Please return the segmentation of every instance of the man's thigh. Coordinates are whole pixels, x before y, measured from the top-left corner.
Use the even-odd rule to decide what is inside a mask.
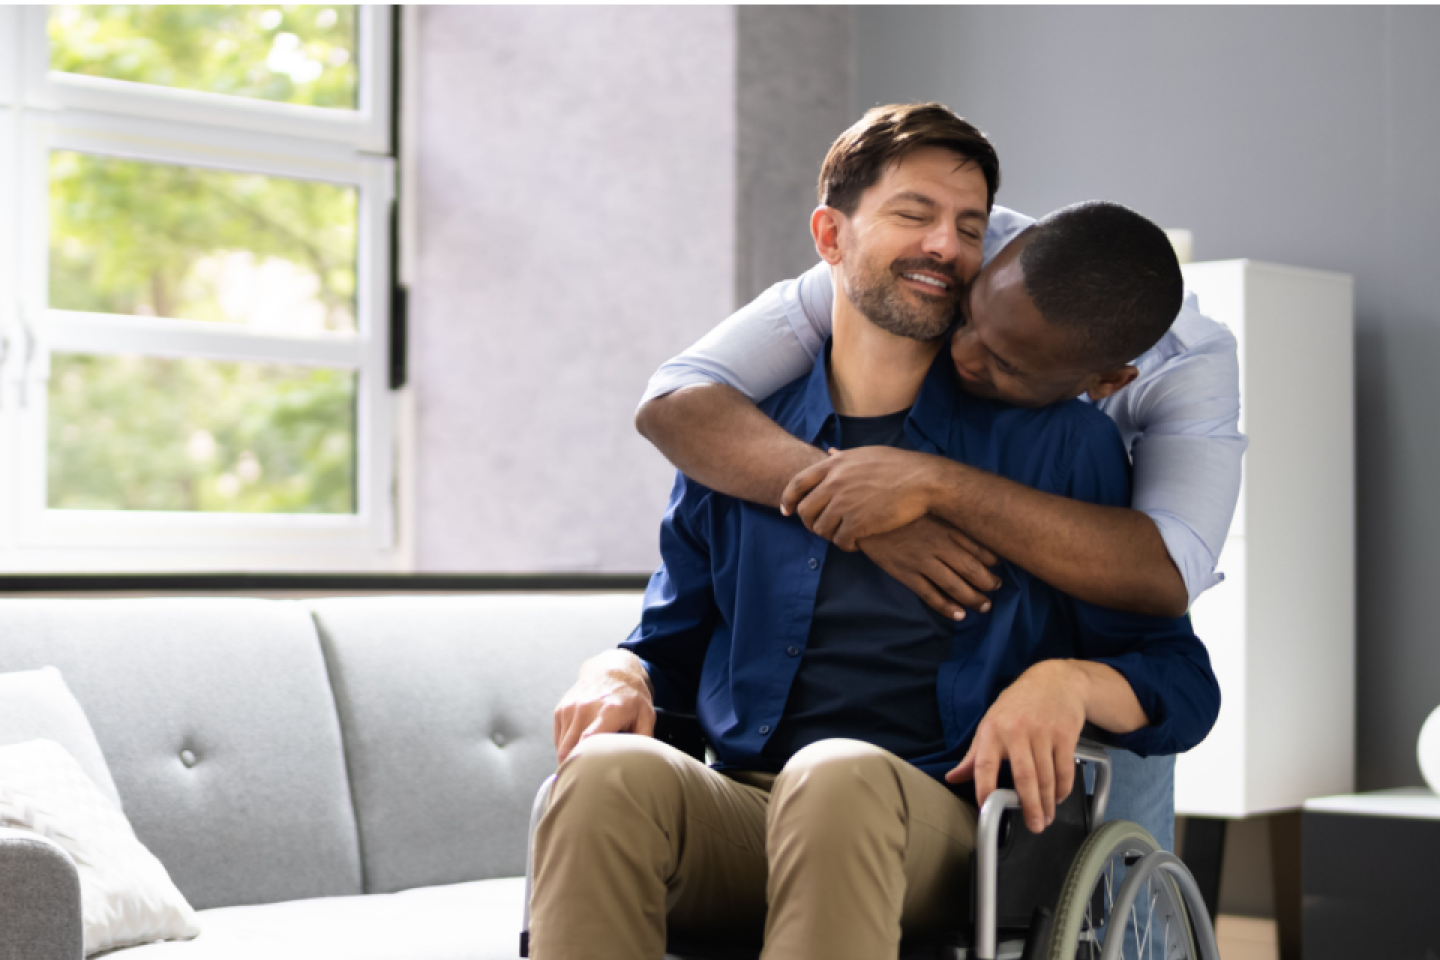
[[[731,780],[658,740],[630,734],[602,734],[583,741],[563,765],[536,838],[536,876],[531,941],[549,947],[548,954],[647,955],[663,943],[666,922],[675,932],[706,936],[764,927],[766,875],[765,828],[767,797],[763,790]],[[616,947],[608,952],[592,950],[598,939]]]
[[[1112,748],[1107,751],[1111,759],[1112,779],[1111,792],[1105,820],[1128,820],[1138,823],[1151,833],[1163,849],[1174,852],[1174,779],[1175,757],[1171,755],[1142,758],[1126,750]]]

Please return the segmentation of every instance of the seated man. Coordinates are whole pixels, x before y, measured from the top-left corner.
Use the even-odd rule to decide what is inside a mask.
[[[834,551],[796,517],[716,493],[679,475],[661,529],[662,566],[650,583],[641,624],[622,648],[593,658],[555,712],[560,774],[536,835],[530,945],[533,957],[661,958],[668,928],[694,935],[764,932],[766,958],[893,957],[902,934],[952,923],[975,834],[975,805],[955,784],[973,777],[979,802],[993,789],[1001,759],[1010,760],[1031,830],[1042,830],[1073,783],[1075,742],[1088,720],[1140,755],[1189,749],[1207,733],[1219,709],[1219,688],[1187,621],[1109,611],[1073,600],[1017,567],[1004,566],[989,612],[956,620],[933,611],[861,553]],[[1128,461],[1113,422],[1082,402],[1024,409],[971,394],[943,349],[961,279],[955,226],[977,254],[998,171],[993,151],[977,130],[942,108],[929,105],[873,111],[837,141],[825,162],[826,203],[812,215],[812,234],[836,282],[832,337],[810,372],[766,400],[762,410],[794,436],[829,449],[891,444],[955,459],[1055,494],[1108,505],[1129,497]],[[1079,297],[1103,299],[1128,330],[1118,350],[1161,336],[1179,304],[1180,272],[1162,232],[1124,207],[1094,203],[1057,212],[1008,249],[965,294],[965,317],[980,330],[991,310],[1020,310],[1039,336],[1092,371],[1080,379],[1092,393],[1116,388],[1112,351],[1097,349],[1088,331],[1040,314],[1026,288],[1079,253],[1109,271]],[[655,706],[696,713],[719,761],[711,768],[644,735],[653,732]]]

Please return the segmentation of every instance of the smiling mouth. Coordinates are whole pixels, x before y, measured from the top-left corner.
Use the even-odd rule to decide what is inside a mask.
[[[948,293],[952,288],[952,283],[938,278],[923,274],[911,272],[905,272],[900,274],[902,278],[916,283],[928,288],[938,294]]]

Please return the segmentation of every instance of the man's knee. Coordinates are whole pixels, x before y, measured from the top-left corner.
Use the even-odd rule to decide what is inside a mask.
[[[678,778],[669,749],[652,738],[633,734],[599,734],[582,740],[560,766],[547,817],[554,813],[558,815],[607,818],[655,811],[659,807],[678,802],[680,793]]]
[[[782,818],[804,825],[807,831],[845,834],[860,828],[872,827],[903,806],[903,796],[895,768],[898,758],[881,748],[859,741],[843,739],[818,741],[796,753],[775,780],[771,804],[771,827]]]

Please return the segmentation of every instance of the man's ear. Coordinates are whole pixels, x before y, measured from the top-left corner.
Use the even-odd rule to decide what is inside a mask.
[[[843,216],[839,211],[821,204],[812,213],[810,225],[817,252],[826,262],[832,265],[838,264],[842,260],[839,239]]]
[[[1125,365],[1117,368],[1092,375],[1088,381],[1088,387],[1086,391],[1092,400],[1097,402],[1112,395],[1136,379],[1139,370],[1133,365]]]

